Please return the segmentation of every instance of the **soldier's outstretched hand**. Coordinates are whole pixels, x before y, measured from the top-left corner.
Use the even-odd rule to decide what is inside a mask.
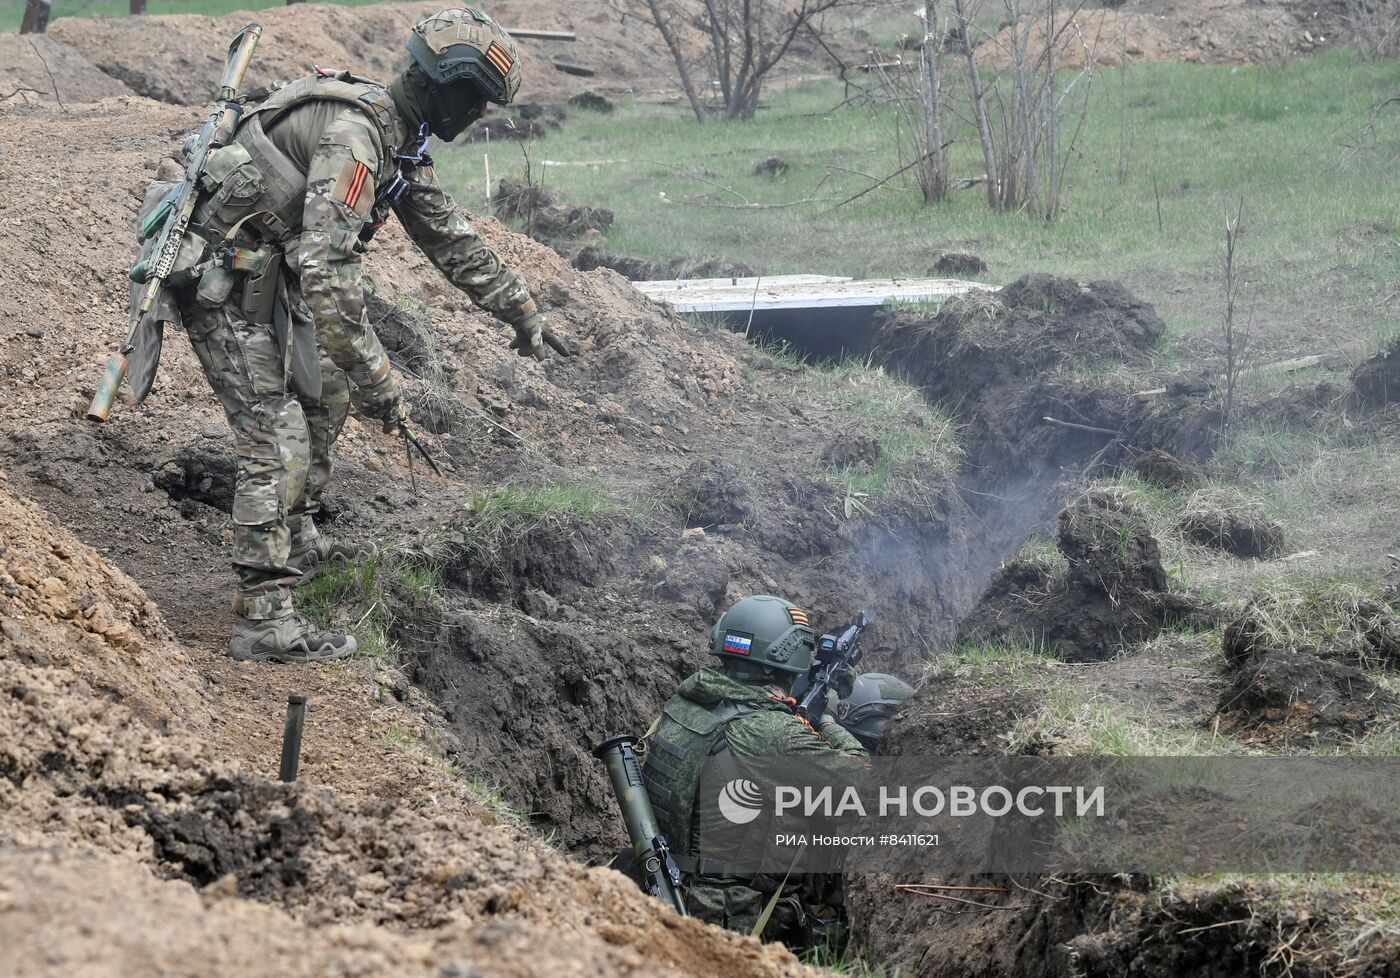
[[[562,356],[576,356],[579,352],[572,344],[565,341],[552,331],[546,318],[537,311],[515,327],[517,337],[510,343],[510,348],[515,350],[522,356],[543,360],[550,358],[547,348]]]

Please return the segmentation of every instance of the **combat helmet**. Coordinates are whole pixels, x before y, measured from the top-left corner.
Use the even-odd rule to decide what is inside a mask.
[[[765,667],[789,673],[805,673],[809,669],[815,647],[815,635],[805,612],[787,600],[771,596],[751,596],[737,602],[719,618],[711,633],[710,653],[729,662],[746,663],[759,668]]]
[[[444,89],[469,80],[488,101],[506,105],[513,101],[522,82],[517,46],[511,36],[488,15],[472,7],[446,9],[417,24],[405,43],[414,61],[433,85]]]
[[[855,679],[850,695],[841,701],[837,709],[837,719],[841,726],[857,737],[868,749],[874,749],[886,724],[915,691],[914,687],[895,676],[878,673],[863,673]]]

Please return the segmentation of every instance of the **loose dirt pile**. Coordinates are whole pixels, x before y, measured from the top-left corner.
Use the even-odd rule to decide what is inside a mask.
[[[1158,633],[1166,625],[1209,617],[1196,601],[1170,591],[1158,544],[1140,513],[1122,499],[1096,491],[1060,512],[1057,546],[1069,565],[1060,573],[1041,560],[1016,559],[997,572],[976,607],[959,625],[960,641],[992,641],[1042,648],[1071,663],[1107,659]]]
[[[503,177],[492,200],[495,214],[503,220],[519,222],[520,230],[539,241],[552,245],[559,249],[590,232],[601,233],[611,228],[614,218],[611,210],[560,204],[552,190],[539,184],[526,185]]]
[[[1078,69],[1088,63],[1110,67],[1137,62],[1177,62],[1211,64],[1269,64],[1300,57],[1352,40],[1341,18],[1328,14],[1318,17],[1318,5],[1292,2],[1241,3],[1237,0],[1129,0],[1123,3],[1080,9],[1069,24],[1056,25],[1061,40],[1056,53],[1059,66]],[[1017,37],[1027,33],[1004,25],[996,35],[983,42],[977,51],[985,64],[1000,68],[1010,67]],[[1031,29],[1028,50],[1036,53],[1045,47],[1045,27],[1038,23]]]
[[[200,106],[212,99],[230,37],[253,18],[266,28],[248,78],[249,87],[306,75],[313,65],[346,69],[385,82],[408,62],[402,42],[414,23],[442,9],[440,4],[411,2],[354,7],[325,4],[304,4],[220,17],[181,15],[152,17],[60,18],[51,24],[49,34],[137,93],[166,102]],[[576,31],[579,40],[573,44],[519,39],[524,80],[519,97],[525,101],[561,101],[592,88],[612,92],[625,88],[673,88],[671,64],[651,25],[631,17],[623,23],[602,3],[560,5],[539,0],[515,0],[493,13],[507,27]],[[586,63],[598,72],[594,78],[578,78],[555,70],[550,63],[555,56]]]
[[[13,102],[21,103],[32,100],[83,102],[129,94],[130,90],[121,82],[98,69],[70,48],[48,35],[21,36],[5,33],[0,35],[0,106]]]

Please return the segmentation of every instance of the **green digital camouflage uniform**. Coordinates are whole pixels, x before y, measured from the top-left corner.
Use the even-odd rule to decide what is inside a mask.
[[[181,310],[193,347],[235,433],[238,475],[232,514],[235,530],[233,561],[240,582],[235,608],[249,620],[289,616],[297,572],[286,567],[289,554],[308,548],[317,534],[312,520],[331,475],[333,448],[353,402],[368,416],[392,425],[400,413],[400,393],[387,357],[367,318],[361,268],[361,233],[371,216],[376,187],[400,170],[394,154],[417,133],[419,122],[383,87],[361,81],[312,76],[287,86],[258,107],[272,117],[265,135],[306,176],[301,214],[270,230],[254,215],[238,232],[237,244],[251,248],[273,242],[283,251],[285,298],[293,323],[312,326],[319,349],[320,385],[320,392],[295,389],[291,355],[268,324],[247,321],[237,287],[220,299],[217,290],[181,289]],[[392,209],[414,241],[441,271],[483,309],[516,327],[536,314],[535,302],[515,275],[481,239],[426,165],[404,167],[412,189]],[[219,233],[259,210],[264,201],[240,196],[235,192],[202,204],[195,218]],[[314,96],[329,85],[353,86],[362,104]],[[280,102],[296,102],[278,114],[265,111]],[[245,119],[235,142],[244,143],[249,125]]]
[[[776,757],[829,758],[836,772],[853,783],[864,770],[869,754],[859,741],[827,715],[817,730],[794,712],[795,703],[776,686],[745,684],[709,666],[686,679],[663,709],[662,715],[648,736],[647,779],[654,807],[668,837],[678,842],[666,814],[667,803],[655,780],[658,740],[685,743],[688,730],[695,729],[692,712],[697,709],[712,713],[740,708],[743,712],[724,723],[722,736],[731,754],[740,758]],[[684,897],[691,916],[743,933],[751,933],[773,893],[783,880],[765,877],[749,878],[698,874],[691,877]],[[813,945],[814,921],[833,915],[822,912],[832,893],[826,876],[795,876],[790,878],[762,934],[763,940],[781,940],[795,948]],[[703,839],[698,837],[698,819],[690,819],[691,829],[683,852],[704,855]]]

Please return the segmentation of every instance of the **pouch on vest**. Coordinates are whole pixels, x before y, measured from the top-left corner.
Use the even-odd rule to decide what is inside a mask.
[[[205,189],[212,192],[208,207],[220,221],[231,223],[238,220],[264,195],[264,182],[261,172],[253,162],[247,148],[235,142],[211,152],[202,178]]]
[[[217,308],[225,303],[231,294],[237,278],[233,272],[221,266],[215,266],[207,269],[200,275],[196,298],[200,305],[206,308]]]

